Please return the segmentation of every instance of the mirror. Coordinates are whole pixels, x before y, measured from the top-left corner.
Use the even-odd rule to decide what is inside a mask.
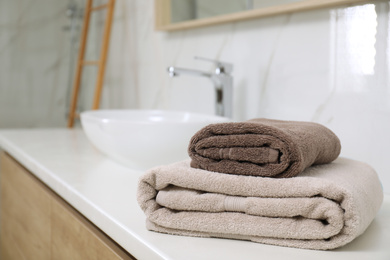
[[[185,29],[237,21],[251,19],[279,14],[288,13],[335,6],[352,4],[362,2],[367,2],[367,0],[277,0],[155,0],[155,15],[156,21],[155,30],[169,31]]]

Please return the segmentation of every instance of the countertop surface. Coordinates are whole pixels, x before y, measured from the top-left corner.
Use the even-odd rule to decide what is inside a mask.
[[[352,259],[356,260],[363,259],[390,260],[390,195],[386,194],[382,208],[373,222],[363,235],[344,247],[330,251],[315,251],[273,246],[244,241],[224,239],[186,237],[162,234],[148,231],[145,227],[145,216],[136,201],[136,192],[138,180],[143,172],[127,168],[109,159],[96,150],[88,141],[82,130],[56,129],[21,129],[17,130],[0,130],[0,147],[17,160],[58,194],[136,258],[141,260],[166,259],[200,259],[204,260],[253,259],[324,259],[341,260]]]

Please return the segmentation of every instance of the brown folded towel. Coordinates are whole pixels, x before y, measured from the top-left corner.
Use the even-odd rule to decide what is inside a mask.
[[[295,178],[269,178],[218,173],[191,168],[188,161],[153,168],[141,177],[138,188],[137,199],[140,206],[147,216],[147,229],[170,234],[206,237],[215,237],[248,240],[261,243],[300,248],[326,250],[343,246],[364,232],[376,215],[382,203],[383,194],[377,173],[369,166],[361,162],[340,158],[333,163],[311,167]]]
[[[285,121],[265,119],[254,119],[243,122],[211,124],[198,131],[192,138],[189,145],[188,152],[192,160],[191,167],[217,172],[241,175],[248,175],[283,178],[295,176],[311,165],[330,163],[338,157],[341,147],[338,137],[330,130],[324,126],[313,122],[307,122]]]

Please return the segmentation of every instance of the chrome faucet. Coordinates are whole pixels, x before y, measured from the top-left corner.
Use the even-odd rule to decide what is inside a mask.
[[[188,69],[173,67],[168,67],[168,72],[170,77],[178,76],[182,74],[186,74],[194,76],[206,77],[210,79],[213,83],[216,93],[216,99],[215,106],[216,114],[220,116],[224,116],[230,118],[232,117],[233,95],[233,79],[230,74],[233,69],[233,65],[229,63],[198,57],[193,57],[196,59],[205,61],[209,61],[215,64],[216,68],[214,73],[210,73],[197,70]]]

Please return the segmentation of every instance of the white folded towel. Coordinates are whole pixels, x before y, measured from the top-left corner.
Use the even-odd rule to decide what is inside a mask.
[[[170,234],[209,237],[216,237],[249,240],[261,243],[301,248],[327,250],[343,246],[362,234],[373,220],[381,205],[383,198],[382,188],[376,172],[366,164],[344,158],[340,158],[329,164],[310,167],[298,176],[291,178],[273,178],[224,174],[191,168],[188,161],[153,168],[141,177],[138,189],[138,201],[147,216],[147,229]]]

